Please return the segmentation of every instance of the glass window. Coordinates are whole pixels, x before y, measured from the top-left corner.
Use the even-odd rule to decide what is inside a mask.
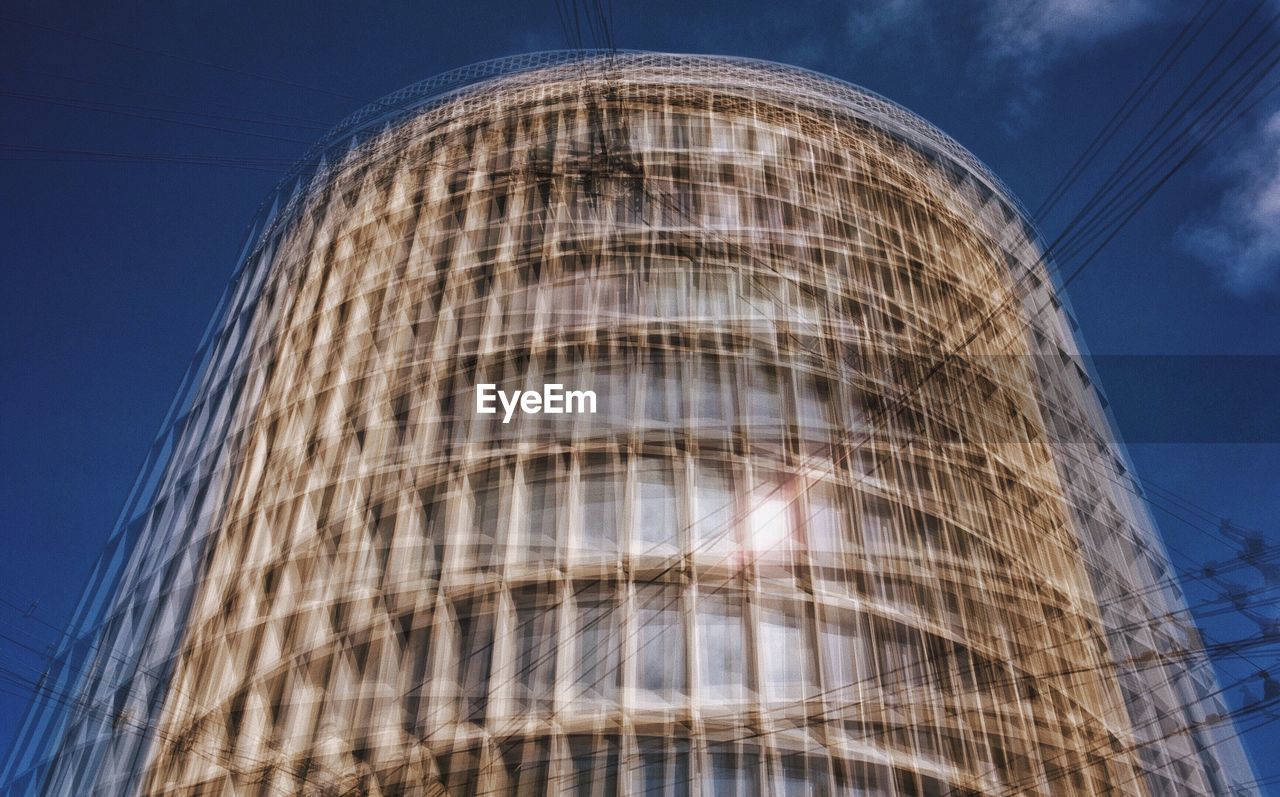
[[[560,481],[556,477],[554,462],[547,460],[535,460],[524,465],[526,506],[524,518],[525,524],[523,560],[541,563],[555,562],[557,544],[559,493]]]
[[[611,702],[616,699],[619,682],[619,639],[618,621],[613,597],[601,591],[586,590],[577,595],[575,633],[576,669],[575,677],[578,695],[580,699]]]
[[[837,496],[837,488],[830,483],[820,482],[810,485],[807,491],[808,505],[807,522],[808,544],[812,562],[815,566],[815,573],[819,578],[836,579],[842,573],[840,557],[841,553],[841,541],[845,538],[844,519]]]
[[[694,553],[707,553],[731,551],[737,547],[733,518],[733,481],[729,467],[716,463],[703,463],[698,466],[695,488],[695,505],[692,512],[694,533]]]
[[[671,423],[680,416],[679,399],[679,383],[673,372],[674,368],[659,361],[649,363],[646,369],[645,404],[645,417],[649,420],[662,425]]]
[[[703,358],[699,363],[694,387],[693,408],[693,418],[705,424],[709,422],[723,422],[726,418],[724,385],[719,363],[715,360]]]
[[[767,698],[773,700],[790,700],[799,699],[811,693],[814,685],[814,659],[803,617],[794,604],[779,604],[760,608],[760,662],[763,691]]]
[[[637,590],[636,639],[636,686],[641,692],[665,702],[675,702],[686,689],[685,663],[686,659],[685,641],[679,592],[675,588],[643,587]]]
[[[750,420],[757,423],[778,424],[782,416],[782,400],[779,376],[774,368],[767,366],[756,366],[751,373],[747,396],[747,413]]]
[[[641,737],[637,740],[639,764],[635,771],[635,785],[633,793],[647,797],[687,797],[690,793],[690,746],[688,740],[656,737]]]
[[[637,490],[639,503],[633,549],[637,553],[655,555],[674,553],[677,549],[677,495],[674,475],[671,462],[664,459],[645,459],[639,463],[637,477]]]
[[[605,457],[591,457],[584,463],[581,481],[582,507],[582,543],[583,553],[589,556],[596,554],[608,555],[617,553],[619,520],[618,507],[621,490],[621,474],[619,470],[612,468]]]
[[[782,754],[779,770],[780,792],[781,797],[829,797],[830,790],[828,784],[825,758],[809,756],[799,753]]]
[[[489,598],[479,598],[458,602],[455,607],[457,625],[459,657],[456,676],[461,700],[460,712],[462,720],[483,724],[485,717],[492,661],[493,641],[493,613]]]
[[[883,778],[876,766],[865,762],[851,762],[834,759],[835,793],[836,797],[870,797],[887,793],[887,789],[881,786],[882,780],[887,782],[889,778]]]
[[[474,538],[471,554],[473,562],[480,567],[485,568],[494,566],[499,531],[500,503],[500,471],[496,468],[491,468],[472,475],[470,479],[473,499],[473,512],[472,523]]]
[[[821,642],[825,681],[824,694],[830,697],[832,704],[837,706],[854,705],[858,704],[860,691],[869,685],[865,682],[870,670],[857,615],[850,613],[840,613],[821,622]]]
[[[709,748],[709,769],[705,775],[708,782],[707,797],[757,797],[761,794],[759,764],[759,753],[754,747],[748,746],[738,749],[731,743],[710,743]]]
[[[547,587],[516,589],[512,595],[515,611],[515,662],[514,697],[518,711],[548,714],[552,708],[557,644],[556,633],[557,617],[555,595]]]
[[[777,478],[766,478],[760,482],[754,491],[749,518],[750,548],[758,555],[783,556],[789,552],[793,538],[790,490]]]
[[[573,773],[572,797],[618,797],[619,746],[618,739],[612,736],[596,737],[585,735],[568,736],[568,744]]]
[[[745,695],[746,677],[743,611],[741,599],[716,596],[708,596],[699,599],[696,613],[700,695],[705,699],[739,698]]]
[[[503,761],[506,771],[507,788],[506,793],[510,797],[544,797],[547,793],[550,757],[548,740],[538,739],[514,743],[508,742],[500,746],[503,751]]]
[[[888,552],[894,542],[893,533],[895,522],[893,506],[883,499],[864,495],[862,510],[860,514],[859,533],[865,554],[869,556]]]

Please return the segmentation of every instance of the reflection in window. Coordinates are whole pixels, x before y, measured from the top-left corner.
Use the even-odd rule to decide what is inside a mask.
[[[675,552],[677,548],[677,511],[675,481],[670,461],[663,459],[645,459],[638,464],[637,487],[639,504],[633,549],[638,553],[649,554],[666,554]]]
[[[547,587],[513,590],[512,597],[515,608],[515,627],[514,632],[516,647],[514,697],[517,711],[548,714],[552,709],[557,641],[555,596]]]
[[[708,595],[699,600],[696,614],[700,693],[703,698],[739,698],[744,695],[746,682],[743,611],[740,600]]]
[[[481,567],[492,567],[494,563],[498,536],[500,509],[500,472],[496,467],[478,472],[470,477],[473,501],[473,512],[472,523],[474,538],[471,554],[474,562]]]
[[[778,424],[782,416],[782,401],[780,381],[776,370],[767,366],[757,366],[751,371],[747,395],[747,416],[752,422],[764,424]]]
[[[459,656],[456,675],[461,701],[460,712],[463,720],[482,724],[485,717],[492,660],[493,640],[493,614],[489,599],[477,598],[458,602],[455,607],[458,630],[458,646]]]
[[[866,556],[887,553],[894,544],[893,531],[895,523],[893,506],[883,499],[864,495],[859,526],[860,537]]]
[[[819,578],[836,579],[842,572],[842,564],[840,560],[841,542],[845,535],[843,518],[835,489],[830,483],[820,482],[809,485],[807,492],[808,502],[807,527],[810,556],[815,568],[815,573]]]
[[[708,797],[757,797],[761,794],[760,783],[760,755],[754,747],[747,746],[739,750],[731,743],[712,743],[708,746],[710,767],[705,777],[709,780],[707,791]]]
[[[657,586],[646,586],[637,589],[638,610],[636,614],[637,632],[635,636],[637,648],[635,653],[637,689],[665,702],[674,702],[686,688],[685,669],[686,656],[684,631],[681,620],[680,598],[678,590]]]
[[[798,414],[801,425],[807,430],[826,430],[831,424],[831,413],[830,390],[828,383],[824,380],[809,376],[799,379],[797,396]]]
[[[632,793],[646,797],[687,797],[690,793],[690,746],[687,739],[667,739],[659,737],[640,737],[637,741],[639,756],[639,765],[635,772],[635,783]]]
[[[835,780],[835,789],[837,797],[871,797],[888,793],[887,784],[888,778],[884,777],[876,765],[864,762],[852,762],[833,759],[833,765]]]
[[[792,603],[761,607],[760,613],[760,650],[762,687],[766,698],[773,700],[789,700],[798,699],[810,693],[815,683],[813,654],[801,615]]]
[[[554,462],[547,460],[536,460],[525,465],[526,498],[524,556],[529,561],[544,563],[555,562],[558,524],[559,480],[555,477]]]
[[[762,481],[754,491],[748,520],[751,548],[758,554],[783,556],[788,553],[793,537],[791,523],[791,503],[788,491],[780,480],[770,478]]]
[[[830,793],[824,758],[808,757],[798,752],[781,755],[780,780],[779,794],[783,797],[828,797]]]
[[[572,797],[618,797],[619,746],[618,739],[612,736],[596,737],[585,735],[568,736],[568,746],[572,764]]]
[[[659,361],[650,363],[646,370],[645,401],[645,417],[649,420],[662,425],[669,424],[680,416],[678,371],[676,366],[666,365]]]
[[[869,663],[859,628],[858,616],[852,613],[839,613],[821,623],[821,645],[825,678],[824,693],[835,706],[858,705],[860,691],[870,686],[865,682],[870,672]]]
[[[578,696],[583,700],[612,702],[616,699],[619,682],[619,632],[614,598],[603,591],[584,590],[577,597],[575,635],[576,667],[575,678]]]
[[[583,468],[581,481],[582,507],[582,547],[586,555],[602,554],[606,556],[617,552],[619,523],[618,510],[621,487],[620,472],[610,467],[606,457],[594,456],[588,459]]]
[[[695,553],[723,552],[733,550],[736,546],[733,522],[733,481],[728,468],[715,463],[699,464],[695,489],[696,505],[693,509],[693,526],[694,532],[693,549]]]
[[[704,358],[699,363],[693,389],[693,419],[702,423],[725,421],[727,416],[725,406],[726,398],[720,366],[716,360]]]
[[[547,791],[550,757],[548,739],[537,739],[520,742],[507,742],[501,746],[507,784],[506,794],[510,797],[544,797]]]

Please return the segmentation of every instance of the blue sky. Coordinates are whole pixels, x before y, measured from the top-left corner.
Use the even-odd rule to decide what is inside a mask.
[[[553,0],[507,3],[119,3],[109,12],[90,2],[18,0],[0,10],[0,257],[6,290],[0,293],[0,460],[5,470],[0,485],[0,667],[38,673],[39,658],[5,637],[43,649],[66,619],[235,262],[250,218],[285,166],[348,112],[392,90],[459,65],[496,56],[567,45]],[[1146,430],[1130,450],[1141,475],[1206,509],[1196,524],[1210,527],[1217,515],[1280,537],[1280,439],[1273,432],[1280,357],[1280,98],[1278,93],[1187,165],[1070,286],[1070,297],[1091,351],[1108,355],[1256,355],[1270,376],[1239,385],[1213,368],[1151,383],[1117,366],[1113,375],[1118,417]],[[614,1],[613,30],[618,47],[746,55],[805,66],[878,91],[934,122],[990,165],[1030,207],[1036,207],[1201,3],[1085,0],[840,3],[668,0],[632,5]],[[1135,113],[1120,140],[1152,124],[1182,86],[1254,5],[1227,0],[1162,90]],[[1231,558],[1232,550],[1159,509],[1156,516],[1180,565]],[[1123,145],[1107,149],[1041,227],[1049,239],[1125,154]],[[1200,433],[1187,406],[1234,414],[1242,432],[1219,439]],[[1280,748],[1279,721],[1248,735],[1256,760],[1267,775],[1280,773],[1267,751]],[[10,735],[24,703],[15,686],[0,681],[0,745]],[[1214,640],[1251,634],[1239,620],[1210,618],[1205,623]],[[1245,677],[1275,653],[1222,661],[1227,677]],[[1269,0],[1244,32],[1279,39],[1263,22],[1280,9]],[[1193,602],[1209,596],[1192,584]]]

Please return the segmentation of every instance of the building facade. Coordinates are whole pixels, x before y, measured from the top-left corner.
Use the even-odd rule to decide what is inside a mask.
[[[634,53],[552,53],[480,64],[401,91],[350,118],[299,168],[257,220],[235,277],[5,766],[11,794],[742,795],[1252,795],[1251,776],[1152,523],[1140,501],[1026,215],[994,176],[944,134],[880,96],[800,69],[737,59]],[[477,413],[479,384],[533,391],[552,384],[595,393],[595,413]]]

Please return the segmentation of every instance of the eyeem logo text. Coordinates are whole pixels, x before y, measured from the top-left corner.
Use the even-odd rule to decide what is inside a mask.
[[[495,384],[477,384],[476,389],[476,413],[481,414],[497,414],[499,403],[504,411],[503,424],[509,423],[515,411],[530,414],[568,414],[583,413],[594,414],[596,410],[596,396],[594,391],[565,390],[562,384],[545,384],[541,391],[513,391],[509,393],[498,389]]]

